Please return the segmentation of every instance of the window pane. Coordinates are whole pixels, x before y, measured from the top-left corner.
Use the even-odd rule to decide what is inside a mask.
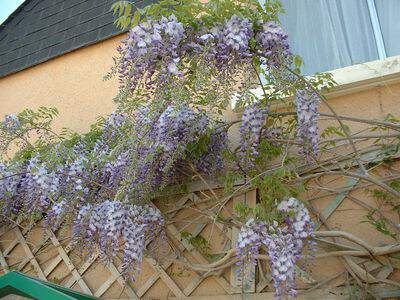
[[[303,73],[310,74],[317,72],[330,70],[359,63],[378,59],[378,55],[366,0],[282,0],[286,12],[281,19],[284,27],[289,35],[293,52],[302,56],[304,63]]]
[[[384,41],[387,56],[394,56],[400,54],[400,0],[375,0],[376,7],[379,20]]]

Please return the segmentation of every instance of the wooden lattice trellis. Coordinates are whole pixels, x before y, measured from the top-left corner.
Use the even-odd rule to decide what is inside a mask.
[[[2,248],[0,252],[0,261],[3,272],[7,273],[11,269],[26,272],[45,280],[54,280],[53,273],[62,266],[63,279],[55,281],[67,287],[77,289],[90,295],[102,297],[117,283],[118,287],[113,289],[120,291],[123,298],[138,299],[145,296],[159,280],[170,290],[169,295],[181,298],[190,296],[206,279],[211,277],[223,290],[224,294],[232,294],[240,292],[238,286],[230,283],[230,278],[221,274],[206,275],[198,273],[193,274],[189,281],[184,287],[178,284],[169,271],[178,255],[177,253],[169,253],[169,257],[163,262],[149,256],[145,258],[146,266],[150,267],[147,273],[152,273],[146,279],[134,284],[136,288],[131,284],[126,284],[121,275],[119,265],[114,261],[103,265],[109,273],[108,278],[94,289],[91,281],[97,281],[96,273],[92,277],[86,276],[96,265],[99,260],[99,254],[95,253],[76,262],[70,257],[75,250],[70,242],[61,241],[60,234],[49,229],[31,225],[25,228],[16,227],[10,228],[2,228],[1,237],[6,237],[2,242]],[[185,256],[190,256],[189,261],[193,263],[206,264],[211,262],[205,255],[201,253],[186,240],[182,239],[180,231],[174,224],[167,224],[167,234],[178,242],[177,250]],[[174,207],[183,207],[169,214],[170,218],[184,210],[185,204],[189,201],[195,202],[201,199],[194,191],[176,201]],[[221,224],[216,223],[215,228],[219,230],[229,240],[225,244],[225,251],[231,247],[232,231],[223,229]],[[199,222],[191,231],[192,236],[198,236],[209,224]],[[51,250],[56,250],[56,254],[44,261],[37,257],[47,253]],[[36,234],[35,238],[30,239],[31,232],[38,229],[41,233],[41,238]],[[116,298],[120,295],[112,294],[107,297]],[[231,275],[234,281],[235,275]]]
[[[200,210],[211,189],[219,190],[217,186],[204,186],[197,184],[190,186],[190,192],[176,201],[168,201],[160,207],[169,217],[177,219],[176,223],[169,223],[166,228],[168,237],[173,240],[175,249],[169,250],[162,258],[149,255],[145,258],[143,271],[136,282],[127,284],[122,277],[120,271],[121,262],[117,259],[107,264],[102,264],[97,252],[85,257],[70,243],[67,233],[60,230],[56,232],[42,228],[39,224],[23,227],[3,228],[1,233],[0,263],[4,273],[14,269],[33,275],[45,280],[51,280],[94,296],[110,299],[116,298],[135,299],[145,298],[158,299],[169,297],[183,298],[193,296],[220,295],[231,295],[243,293],[260,294],[271,288],[272,284],[271,277],[257,266],[245,271],[251,276],[245,276],[246,282],[242,284],[235,266],[217,273],[197,272],[184,269],[177,262],[177,258],[185,260],[193,264],[209,264],[214,260],[206,253],[196,248],[186,239],[182,238],[182,231],[188,231],[193,236],[211,237],[211,252],[222,255],[235,246],[235,241],[238,233],[236,229],[226,228],[218,222],[204,221],[188,204]],[[376,262],[364,259],[356,262],[371,271],[376,271],[381,278],[387,278],[397,268],[391,264],[383,266]],[[233,214],[233,204],[242,201],[251,206],[256,203],[256,191],[248,191],[241,195],[233,197],[224,209],[226,216]],[[350,192],[347,191],[332,198],[319,215],[320,219],[327,221]],[[316,282],[312,275],[298,268],[298,275],[304,287]],[[360,181],[352,179],[348,182],[348,187],[354,187]],[[344,291],[340,291],[335,297],[341,298]],[[262,296],[274,298],[272,292]],[[339,280],[334,285],[335,287],[344,283]],[[184,221],[191,220],[190,224]]]

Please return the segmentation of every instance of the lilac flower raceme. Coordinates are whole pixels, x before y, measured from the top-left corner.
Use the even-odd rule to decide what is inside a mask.
[[[270,268],[272,277],[274,281],[275,295],[279,300],[283,294],[288,294],[292,296],[296,296],[295,272],[296,262],[300,258],[298,253],[303,249],[298,247],[297,239],[284,228],[282,229],[278,227],[276,221],[274,225],[270,227],[270,234],[267,240],[267,250],[270,260]]]
[[[239,157],[239,162],[242,168],[246,170],[252,168],[254,165],[254,159],[259,156],[258,148],[260,141],[261,136],[262,128],[265,124],[268,114],[269,110],[269,106],[262,108],[260,103],[254,103],[246,107],[242,117],[242,122],[239,130],[240,134],[240,143],[238,155]]]
[[[232,59],[242,59],[247,58],[252,56],[249,50],[249,42],[253,35],[253,30],[252,23],[249,19],[238,17],[237,15],[233,15],[222,27],[216,27],[211,30],[213,38],[216,38],[216,46],[217,50],[216,55],[216,59],[218,64],[222,64]]]
[[[19,169],[14,169],[4,163],[0,163],[0,199],[4,200],[3,211],[4,216],[10,216],[18,214],[18,213],[22,207],[21,199],[14,196],[17,194],[19,184],[20,186],[21,176],[16,174]]]
[[[108,201],[95,205],[84,205],[80,210],[73,229],[73,240],[79,243],[89,250],[93,250],[95,240],[99,246],[100,253],[103,259],[107,260],[115,256],[120,249],[124,255],[122,273],[126,276],[131,271],[139,272],[141,264],[146,247],[146,239],[152,240],[156,238],[158,231],[162,231],[164,224],[164,220],[158,209],[147,205],[143,206],[127,204],[117,201]]]
[[[1,125],[7,132],[12,133],[13,133],[20,127],[21,123],[18,117],[19,116],[14,115],[10,114],[12,115],[7,115],[4,120],[1,124]]]
[[[264,56],[266,60],[267,65],[278,66],[282,61],[285,58],[291,54],[289,48],[288,37],[283,30],[276,22],[271,21],[266,23],[261,24],[262,28],[256,35],[256,39],[259,44],[261,48],[261,51]]]
[[[228,138],[226,130],[223,126],[219,125],[210,135],[210,137],[207,148],[204,154],[199,157],[194,159],[194,164],[199,172],[204,174],[211,175],[216,175],[217,173],[221,173],[225,166],[224,163],[223,154],[224,150],[228,148]]]
[[[46,166],[36,157],[30,159],[27,168],[27,173],[22,183],[24,192],[24,196],[25,206],[28,211],[32,211],[37,210],[41,212],[47,209],[50,205],[52,200],[56,197],[60,184],[60,179],[56,173],[46,168]]]
[[[276,296],[279,300],[285,293],[296,297],[295,270],[297,261],[301,258],[301,253],[309,238],[314,236],[314,225],[307,210],[303,204],[294,198],[290,198],[281,202],[278,207],[279,211],[286,215],[285,224],[280,225],[275,221],[269,225],[262,221],[256,221],[252,218],[242,227],[238,237],[237,252],[237,256],[240,260],[242,267],[245,262],[256,263],[255,256],[259,254],[261,245],[266,246],[270,261],[271,274],[274,281]]]
[[[306,90],[298,90],[296,97],[296,107],[298,123],[297,136],[298,142],[304,146],[301,148],[300,153],[304,158],[309,160],[312,156],[316,156],[318,153],[318,131],[317,122],[319,117],[318,106],[320,102],[319,96],[314,92]]]
[[[260,247],[264,244],[266,239],[268,235],[267,230],[267,224],[264,222],[258,222],[253,219],[249,219],[244,226],[243,225],[238,236],[237,247],[237,255],[239,259],[240,257],[239,265],[249,262],[255,265],[257,260],[253,257],[259,254]]]
[[[281,294],[285,291],[292,296],[296,296],[295,271],[294,267],[296,263],[301,257],[301,252],[307,243],[312,246],[312,243],[309,239],[310,237],[314,237],[314,224],[310,216],[308,211],[301,202],[294,198],[290,198],[281,202],[278,206],[278,210],[287,214],[285,222],[287,227],[281,231],[277,230],[277,235],[272,238],[271,242],[276,247],[277,253],[273,253],[271,244],[269,248],[270,257],[275,257],[270,261],[271,267],[271,271],[276,274],[275,281],[275,287],[277,295]]]
[[[184,106],[180,109],[170,107],[156,119],[148,120],[150,114],[143,113],[137,123],[144,126],[126,126],[127,119],[121,114],[112,114],[106,121],[103,131],[94,145],[81,139],[69,150],[61,143],[54,146],[47,155],[54,161],[50,168],[45,157],[37,156],[32,157],[24,164],[13,166],[4,164],[0,164],[0,198],[6,203],[2,207],[4,214],[10,218],[22,210],[26,213],[42,213],[46,225],[56,230],[66,218],[73,221],[73,240],[80,243],[92,252],[98,246],[104,259],[110,259],[121,249],[124,255],[123,273],[127,274],[132,271],[139,271],[147,240],[154,240],[159,231],[162,231],[164,222],[160,212],[151,206],[130,204],[127,198],[125,202],[109,200],[109,189],[113,190],[111,196],[115,196],[121,189],[125,189],[124,183],[127,178],[128,168],[133,169],[136,177],[131,181],[136,182],[142,178],[146,183],[146,163],[150,166],[154,180],[150,182],[149,194],[154,192],[164,177],[173,177],[178,161],[183,161],[186,145],[197,140],[208,128],[208,118],[205,114]],[[118,138],[124,141],[127,128],[135,135],[143,134],[150,128],[149,137],[129,149],[129,142],[120,150],[113,145]],[[133,153],[141,153],[154,158],[133,163]]]
[[[205,112],[198,110],[197,111],[185,105],[179,106],[173,106],[169,105],[150,126],[145,126],[137,132],[137,136],[143,136],[142,132],[146,132],[149,137],[142,142],[135,144],[137,155],[142,158],[137,161],[136,166],[132,171],[133,180],[130,188],[135,197],[141,197],[145,194],[153,193],[159,188],[171,183],[178,175],[177,169],[183,165],[187,165],[186,156],[187,147],[198,140],[208,132],[210,124],[208,117]],[[225,140],[222,134],[218,134],[209,145],[209,150],[217,151],[213,154],[210,154],[206,159],[211,159],[217,163],[221,160],[221,151]],[[204,164],[210,165],[211,161],[203,161]]]
[[[122,59],[119,68],[120,78],[122,81],[129,80],[133,90],[144,79],[148,85],[152,82],[152,77],[157,69],[161,67],[161,73],[158,75],[165,79],[173,75],[181,75],[178,66],[181,57],[180,53],[181,49],[180,44],[185,35],[184,28],[182,24],[178,22],[175,16],[172,15],[168,18],[163,17],[160,21],[154,21],[150,20],[142,23],[130,30],[128,37],[123,44],[118,50],[122,55]]]
[[[288,217],[287,217],[286,221],[292,233],[296,238],[300,239],[305,239],[313,236],[314,228],[314,224],[310,216],[308,211],[305,206],[301,202],[294,198],[290,198],[281,202],[278,207],[278,210],[282,212],[288,213]]]
[[[121,130],[122,130],[124,125],[127,123],[126,116],[120,113],[114,112],[110,114],[106,121],[104,125],[104,133],[103,133],[107,138],[111,139],[115,139],[118,134],[121,134]]]
[[[67,204],[68,203],[64,200],[60,201],[61,202],[56,203],[48,210],[47,215],[45,219],[45,224],[55,230],[59,227],[62,221],[62,217],[67,211],[65,208]]]

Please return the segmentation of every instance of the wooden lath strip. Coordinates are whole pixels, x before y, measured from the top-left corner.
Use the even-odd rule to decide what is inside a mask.
[[[160,273],[156,272],[150,276],[144,284],[141,284],[141,286],[137,292],[138,296],[141,297],[145,294],[160,277]],[[164,270],[166,270],[173,264],[173,260],[177,258],[179,256],[175,253],[172,254],[171,260],[161,265]],[[182,292],[187,296],[191,296],[190,295],[194,290],[189,289],[185,288],[186,289]],[[184,251],[186,249],[185,248],[180,242],[177,246],[180,251]],[[196,277],[193,281],[200,279],[198,278],[200,277]],[[199,283],[199,285],[202,281],[202,279]]]
[[[158,275],[157,277],[155,276],[149,281],[146,283],[154,282],[155,283],[159,278],[169,287],[176,297],[185,297],[188,295],[185,295],[171,277],[167,274],[162,266],[160,266],[156,260],[152,258],[145,258],[146,261],[151,265]],[[179,202],[180,205],[184,205],[188,200],[196,201],[196,196],[198,200],[198,196],[193,193],[185,196],[180,199]],[[176,237],[179,242],[181,240],[180,235],[175,226],[171,224],[167,226],[167,231],[173,231],[172,235]],[[174,211],[176,212],[170,214],[170,217],[176,215],[178,211]],[[140,292],[145,292],[144,290]]]
[[[3,253],[6,257],[19,243],[19,239],[17,238],[13,240],[4,251]]]
[[[9,272],[9,268],[5,258],[1,250],[0,251],[0,264],[4,273],[8,273]]]
[[[53,244],[57,249],[60,257],[61,257],[68,269],[72,274],[75,278],[82,290],[86,293],[90,295],[94,295],[90,289],[87,285],[86,283],[80,275],[76,268],[70,259],[67,253],[64,248],[63,248],[55,235],[51,230],[47,229],[47,233],[50,237],[51,240]]]
[[[348,189],[335,196],[331,202],[327,205],[321,213],[320,215],[323,220],[327,220],[339,206],[343,201],[349,193],[353,187],[354,187],[359,183],[360,179],[358,178],[350,178],[347,183],[346,186]],[[318,222],[315,227],[315,230],[317,230],[321,227],[322,223]]]
[[[160,277],[160,273],[156,272],[155,273],[151,275],[145,283],[141,285],[141,286],[137,292],[137,296],[142,297],[152,286]],[[174,251],[171,258],[171,260],[166,262],[161,265],[164,270],[168,269],[173,263],[173,259],[176,259],[178,256]],[[179,251],[184,251],[185,247],[180,243],[177,246]],[[188,200],[187,198],[185,202]]]
[[[172,279],[158,263],[157,261],[152,258],[146,258],[145,260],[153,267],[156,272],[158,272],[160,277],[167,286],[169,287],[176,297],[183,298],[187,297],[186,296]]]
[[[140,288],[136,292],[138,297],[142,297],[156,282],[160,277],[160,272],[156,272],[150,276],[144,284],[141,284]],[[176,203],[177,207],[185,205],[189,200],[195,201],[198,199],[197,195],[193,193],[190,193],[180,198]],[[173,264],[172,261],[170,261],[163,264],[162,263],[162,267],[165,271],[167,269]],[[177,210],[168,214],[170,218],[174,217],[179,211],[180,210]],[[181,251],[185,248],[180,244],[179,243],[180,249]],[[177,258],[176,254],[173,254],[173,259]]]
[[[62,258],[59,254],[46,268],[44,271],[44,273],[47,277],[63,260]],[[72,246],[70,242],[64,249],[67,254],[72,250]],[[50,240],[50,237],[49,238]]]
[[[36,246],[32,249],[32,252],[35,256],[39,251],[47,242],[47,241],[51,238],[47,235],[42,243]],[[28,262],[29,264],[29,260],[30,259],[26,258],[18,265],[18,270],[22,270],[25,266]],[[46,273],[47,267],[44,271],[45,276],[48,276],[49,273]]]
[[[116,275],[112,274],[97,290],[94,294],[94,296],[99,297],[100,297],[107,291],[120,275]]]
[[[141,285],[137,292],[138,297],[142,297],[152,286],[160,277],[160,273],[156,272],[150,276],[144,284],[141,284]],[[169,268],[173,263],[172,261],[165,262],[167,263],[162,264],[162,268],[165,270]],[[172,258],[173,259],[175,259],[177,257],[175,253]]]
[[[189,243],[185,240],[180,238],[180,234],[176,227],[171,224],[167,226],[167,231],[169,231],[171,235],[175,237],[187,251],[190,251],[191,255],[200,263],[204,263],[208,264],[209,263],[207,259]],[[231,294],[235,293],[231,286],[226,280],[225,278],[216,276],[215,277],[216,280],[220,285],[227,293]],[[200,224],[196,226],[198,234],[203,230],[206,225],[204,224]],[[193,280],[196,281],[200,279],[196,278]]]
[[[130,285],[124,280],[121,274],[117,268],[112,261],[110,263],[106,265],[112,274],[113,277],[115,277],[114,283],[115,279],[120,285],[123,289],[124,288],[127,293],[131,299],[139,299],[137,295]]]
[[[179,232],[175,226],[171,224],[167,226],[167,231],[169,231],[172,236],[174,236],[177,241],[180,241],[179,246],[182,246],[188,251],[201,263],[209,263],[207,259],[190,244],[186,240],[182,240]],[[220,276],[213,276],[219,284],[227,293],[232,294],[237,292],[229,283],[226,279]],[[206,277],[198,275],[189,283],[189,287],[184,292],[186,296],[189,296],[195,289]],[[194,229],[192,233],[193,236],[198,236],[207,225],[206,223],[204,224],[198,224]],[[194,203],[201,199],[194,193],[187,194]],[[179,203],[182,207],[189,199],[185,197],[181,199],[183,203]],[[216,222],[216,226],[223,232],[223,228],[220,223]],[[230,236],[230,231],[226,232],[228,233],[223,233],[229,238]],[[153,280],[156,278],[150,278]]]
[[[19,239],[17,238],[13,240],[3,252],[4,256],[6,256],[18,245],[19,241]],[[22,232],[22,235],[25,236],[28,232],[34,228],[35,223],[31,223],[29,226],[24,228]],[[11,228],[10,229],[10,230],[14,228],[15,227]],[[33,250],[32,252],[35,254],[35,253]]]
[[[94,262],[98,257],[99,255],[97,251],[87,259],[78,270],[79,273],[82,277],[87,270]],[[67,282],[65,285],[65,286],[69,288],[73,286],[76,281],[75,277],[72,276]]]
[[[29,261],[32,265],[37,273],[39,278],[45,280],[46,280],[46,277],[43,272],[39,264],[31,251],[31,250],[27,244],[19,228],[20,227],[15,227],[14,232],[15,230],[16,235],[26,254],[29,260]]]
[[[185,295],[190,296],[194,291],[207,277],[207,276],[202,275],[198,275],[185,287],[184,291],[183,291]]]

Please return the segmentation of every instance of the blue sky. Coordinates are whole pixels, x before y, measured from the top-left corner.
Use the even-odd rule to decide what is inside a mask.
[[[0,24],[3,23],[8,16],[22,3],[25,1],[23,0],[0,0]]]

